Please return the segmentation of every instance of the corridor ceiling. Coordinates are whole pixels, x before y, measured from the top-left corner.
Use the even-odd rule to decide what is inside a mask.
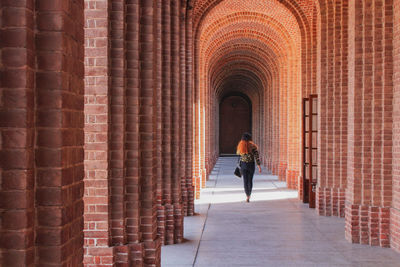
[[[317,7],[314,0],[300,1],[284,0],[254,0],[250,1],[236,0],[195,0],[191,3],[193,7],[193,23],[198,64],[200,85],[200,90],[209,90],[214,91],[219,99],[226,93],[225,79],[240,79],[249,84],[253,84],[261,82],[262,86],[248,86],[254,90],[248,92],[242,92],[251,96],[262,96],[265,90],[269,89],[286,75],[301,73],[300,66],[302,45],[305,46],[307,28],[315,22]],[[297,81],[290,83],[300,90],[300,77],[296,77]],[[262,92],[255,93],[256,88]],[[206,88],[209,84],[213,88]]]

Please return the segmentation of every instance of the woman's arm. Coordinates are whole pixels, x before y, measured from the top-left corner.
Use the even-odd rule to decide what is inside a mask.
[[[254,157],[260,173],[262,172],[261,167],[261,162],[259,157],[259,153],[256,147],[254,147],[253,152]]]
[[[255,148],[253,151],[253,155],[257,165],[261,165],[260,159],[259,157],[259,153],[257,149]]]

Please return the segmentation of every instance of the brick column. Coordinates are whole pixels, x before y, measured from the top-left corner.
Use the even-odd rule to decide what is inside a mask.
[[[111,58],[110,63],[110,86],[109,90],[110,94],[110,115],[109,134],[110,138],[109,145],[109,158],[110,162],[109,175],[110,189],[111,194],[110,198],[111,210],[110,218],[111,234],[111,242],[112,246],[126,244],[125,221],[125,156],[126,155],[125,148],[125,92],[126,85],[125,74],[125,37],[125,0],[113,0],[111,5],[110,16],[110,27],[109,31],[110,37],[110,54]]]
[[[154,111],[156,115],[156,145],[155,156],[156,160],[157,194],[157,216],[158,228],[157,232],[162,244],[164,242],[165,224],[165,209],[163,205],[163,170],[162,166],[163,162],[162,154],[163,156],[162,143],[163,139],[162,132],[163,134],[162,125],[163,120],[162,115],[162,100],[163,96],[162,87],[162,70],[163,72],[162,64],[163,60],[162,49],[162,0],[155,0],[155,14],[154,18],[155,20],[154,27],[156,43],[155,44],[155,61],[157,62],[156,67],[155,76],[156,74],[155,83],[155,87],[156,91],[155,95],[155,103],[156,103]]]
[[[394,0],[394,35],[393,33],[394,41],[393,45],[394,47],[394,64],[393,62],[394,70],[394,86],[393,119],[393,182],[392,180],[393,188],[393,199],[390,218],[391,218],[391,226],[390,230],[391,234],[391,247],[400,252],[400,0]]]
[[[179,124],[180,114],[180,76],[179,72],[180,68],[179,45],[179,35],[180,26],[179,28],[180,0],[171,0],[171,105],[172,126],[171,129],[171,152],[172,164],[171,162],[172,170],[172,198],[174,209],[174,243],[180,243],[183,239],[183,216],[182,197],[181,188],[180,157],[181,159],[180,150],[180,146],[181,146],[179,133],[180,122]]]
[[[163,199],[165,223],[165,231],[164,235],[166,244],[173,244],[174,236],[174,224],[173,215],[172,196],[171,163],[173,158],[171,152],[171,72],[171,7],[169,1],[162,1],[162,53],[163,57],[162,66],[162,111],[163,115],[162,134],[162,148],[163,152],[162,156],[163,160],[162,161]]]
[[[139,116],[140,150],[140,203],[141,207],[140,212],[140,228],[144,245],[144,266],[159,266],[161,253],[159,240],[157,237],[157,202],[156,198],[157,184],[156,171],[154,161],[155,140],[154,107],[155,106],[154,99],[155,90],[154,85],[156,59],[154,50],[155,44],[154,21],[154,1],[140,0],[140,28],[139,33],[140,41],[140,90],[139,105],[140,103]]]
[[[280,107],[278,104],[280,101],[280,94],[279,90],[280,79],[277,77],[276,81],[271,82],[271,89],[273,97],[270,102],[273,122],[271,122],[272,136],[271,135],[272,143],[272,152],[271,165],[270,169],[273,174],[276,175],[278,174],[278,169],[280,162],[281,149],[280,140],[280,135],[281,131],[280,124]]]
[[[279,110],[279,142],[280,146],[279,153],[279,165],[274,168],[276,173],[272,173],[279,176],[279,180],[286,181],[286,174],[288,161],[287,155],[288,151],[287,140],[288,123],[287,104],[287,90],[279,90],[279,102],[277,102],[273,105]],[[285,71],[281,69],[280,77],[281,83],[280,81],[281,88],[287,88],[288,84],[286,75]]]
[[[302,107],[301,92],[299,91],[298,80],[299,76],[297,70],[299,70],[298,66],[295,59],[290,59],[292,62],[288,64],[292,66],[288,71],[288,78],[287,96],[286,100],[287,110],[287,162],[286,177],[287,187],[291,189],[297,189],[301,166],[301,120],[298,118],[301,118],[301,105]]]
[[[140,140],[138,124],[139,120],[140,105],[139,100],[139,19],[139,0],[130,0],[126,2],[126,25],[125,42],[126,52],[125,56],[126,64],[126,122],[126,133],[125,144],[126,154],[125,199],[126,210],[125,211],[127,242],[131,244],[140,242],[141,238],[140,227],[140,180],[139,176],[140,170],[140,148],[139,144]],[[141,258],[141,253],[142,249],[140,245],[135,257]]]
[[[327,216],[337,216],[344,217],[344,212],[345,192],[347,176],[347,90],[348,65],[347,62],[348,39],[347,35],[348,21],[348,3],[341,1],[336,1],[332,3],[327,3],[321,6],[321,63],[320,67],[321,71],[319,94],[320,105],[319,118],[319,134],[320,140],[318,143],[319,169],[316,205],[319,214]]]
[[[203,78],[199,77],[200,64],[199,60],[195,59],[199,57],[198,53],[199,39],[192,31],[193,55],[193,78],[194,76],[193,85],[193,101],[194,99],[193,108],[193,140],[193,167],[193,177],[195,192],[195,199],[199,199],[200,197],[201,180],[200,159],[200,97],[200,85]]]
[[[185,83],[186,75],[186,1],[181,1],[179,16],[179,59],[180,64],[179,68],[180,90],[180,119],[179,117],[180,125],[179,133],[180,147],[180,154],[181,156],[179,166],[180,164],[180,180],[181,184],[182,204],[182,210],[183,214],[187,214],[187,208],[188,194],[186,184],[186,133],[187,135],[186,128],[186,81]]]
[[[0,86],[2,100],[0,106],[0,133],[2,141],[0,151],[0,174],[1,178],[0,191],[0,211],[1,215],[0,234],[0,266],[35,266],[34,230],[35,206],[34,201],[35,195],[34,186],[35,182],[34,165],[34,137],[35,133],[34,114],[35,73],[34,20],[34,1],[2,1],[0,9],[0,33],[1,37],[0,46],[1,61],[0,68]],[[47,218],[52,219],[51,215],[47,213]],[[41,84],[45,84],[46,80],[42,79]],[[46,209],[41,214],[46,215]]]
[[[84,135],[84,115],[83,111],[84,99],[84,85],[83,81],[84,73],[84,51],[83,47],[84,39],[83,25],[84,26],[83,0],[62,2],[42,1],[36,1],[36,14],[37,24],[36,45],[37,53],[36,62],[37,66],[36,81],[36,149],[35,153],[36,169],[36,199],[35,204],[37,212],[36,237],[36,265],[64,264],[74,266],[82,266],[83,256],[83,201],[84,153],[83,149]],[[49,83],[50,79],[56,83]]]
[[[348,182],[346,193],[346,239],[352,242],[386,247],[390,246],[389,228],[390,210],[392,199],[392,114],[393,86],[392,82],[393,66],[392,46],[393,32],[393,4],[391,0],[376,0],[372,1],[351,1],[349,11],[349,107]]]
[[[186,23],[186,49],[185,47],[186,55],[186,117],[186,148],[185,152],[186,158],[186,185],[188,192],[187,199],[188,197],[187,212],[185,215],[191,216],[194,215],[194,195],[195,191],[193,177],[193,129],[194,125],[193,120],[193,108],[194,104],[193,95],[193,38],[192,13],[193,13],[191,6],[187,6]]]

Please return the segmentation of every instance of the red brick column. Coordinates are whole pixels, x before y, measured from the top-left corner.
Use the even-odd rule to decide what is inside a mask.
[[[187,214],[187,209],[188,193],[186,185],[186,133],[187,135],[186,128],[186,96],[186,62],[186,7],[187,1],[181,1],[179,16],[179,59],[180,64],[179,68],[180,90],[180,119],[179,117],[180,125],[179,133],[180,145],[180,173],[181,190],[182,198],[182,210],[183,214]]]
[[[179,28],[180,21],[179,17],[180,13],[180,0],[172,0],[171,3],[171,114],[172,118],[171,137],[171,156],[172,160],[171,164],[172,170],[172,200],[174,211],[174,243],[180,243],[183,239],[183,208],[182,203],[181,180],[181,169],[179,165],[181,160],[180,149],[181,144],[180,135],[180,92],[181,94],[180,85],[181,87],[180,80],[180,37]]]
[[[393,0],[394,10],[394,32],[393,36],[394,38],[393,42],[394,50],[393,49],[394,56],[394,61],[393,65],[394,69],[394,91],[393,114],[393,182],[392,180],[393,188],[393,195],[391,213],[390,217],[391,219],[391,226],[390,230],[391,234],[391,247],[400,252],[400,0]]]
[[[200,96],[200,86],[202,78],[199,75],[200,67],[200,63],[198,59],[199,55],[198,48],[199,50],[199,39],[193,29],[192,33],[193,45],[193,78],[194,76],[193,85],[193,101],[194,99],[193,108],[193,140],[193,177],[195,192],[195,199],[199,199],[200,197],[201,182],[200,151]]]
[[[156,67],[155,76],[156,74],[155,83],[155,87],[156,91],[155,96],[155,103],[156,103],[154,111],[156,115],[156,150],[155,150],[157,186],[157,218],[158,228],[157,232],[159,237],[162,244],[164,243],[165,223],[165,209],[162,202],[163,200],[163,178],[162,157],[163,153],[162,148],[162,119],[162,100],[163,96],[162,87],[162,57],[163,59],[162,50],[162,0],[156,0],[154,10],[155,14],[154,18],[155,20],[154,27],[156,44],[155,45],[155,61],[157,62]]]
[[[386,247],[390,246],[390,209],[392,198],[392,178],[391,171],[386,171],[392,169],[392,115],[393,87],[392,80],[393,68],[392,46],[393,32],[393,8],[392,1],[374,0],[376,1],[351,1],[349,8],[349,97],[349,122],[348,185],[346,193],[346,239],[356,243],[375,245]]]
[[[321,71],[320,84],[318,95],[320,101],[319,122],[319,130],[320,142],[318,142],[319,169],[316,206],[319,214],[327,216],[337,216],[344,217],[344,212],[345,192],[347,176],[347,94],[348,65],[347,62],[348,39],[347,35],[348,21],[348,3],[341,1],[337,1],[321,4],[321,56],[320,67]]]
[[[0,265],[5,266],[34,266],[35,258],[35,246],[34,242],[35,228],[34,220],[35,214],[35,193],[34,189],[35,181],[34,142],[35,130],[34,110],[35,78],[34,15],[34,3],[30,1],[8,1],[1,3],[0,11],[2,15],[0,31],[1,38],[0,45],[1,60],[0,69],[0,82],[2,98],[0,106],[0,133],[2,142],[0,150],[0,174],[2,178],[0,186],[0,211],[1,215],[0,234],[0,248],[1,252]]]
[[[61,2],[48,1],[7,1],[2,3],[1,34],[1,83],[2,101],[0,109],[0,130],[2,141],[0,162],[1,170],[0,212],[2,213],[2,221],[0,230],[1,266],[24,266],[61,264],[75,266],[82,266],[83,256],[83,178],[84,174],[83,161],[83,73],[83,0]]]
[[[110,113],[109,136],[110,136],[109,149],[109,160],[110,165],[109,172],[109,179],[111,192],[110,199],[111,210],[110,208],[111,243],[113,246],[125,244],[126,240],[125,225],[125,154],[125,104],[125,90],[126,86],[125,75],[125,60],[124,56],[125,50],[125,43],[124,39],[125,31],[125,0],[113,0],[110,6],[110,26],[109,30],[110,38],[110,85],[109,89]]]
[[[272,134],[271,138],[272,142],[271,167],[271,171],[275,176],[279,173],[278,171],[280,159],[281,152],[280,137],[281,132],[280,125],[280,108],[277,104],[280,100],[280,93],[278,89],[281,81],[277,80],[271,84],[271,90],[273,96],[271,100],[271,105],[272,119],[271,126]]]
[[[171,72],[171,7],[169,1],[163,1],[162,6],[162,52],[163,56],[162,67],[162,109],[163,117],[162,136],[163,134],[162,142],[163,158],[162,162],[163,196],[163,203],[165,211],[161,211],[161,214],[164,213],[165,221],[165,234],[162,230],[160,233],[165,235],[165,244],[173,244],[174,236],[174,222],[173,217],[172,194],[172,183],[171,174],[172,176],[171,167],[172,160],[173,158],[171,152]]]
[[[279,102],[274,103],[274,107],[279,108],[279,145],[280,143],[279,152],[279,165],[273,168],[273,174],[278,175],[280,181],[286,181],[286,175],[288,160],[287,156],[288,150],[287,139],[288,123],[287,100],[287,90],[279,90]],[[286,73],[282,71],[281,75],[281,81],[280,85],[284,86],[281,88],[288,88]]]
[[[154,110],[156,103],[154,103],[154,94],[156,94],[154,86],[155,71],[155,53],[154,48],[155,44],[154,21],[154,1],[140,0],[140,28],[139,32],[140,54],[140,92],[139,102],[140,106],[139,113],[140,152],[140,207],[140,228],[144,245],[144,266],[159,266],[161,253],[160,248],[160,241],[157,237],[157,186],[156,169],[154,163],[155,138]]]
[[[84,39],[84,2],[79,0],[61,2],[41,1],[36,1],[36,21],[37,25],[36,42],[36,62],[37,66],[36,81],[36,148],[35,154],[36,168],[36,199],[35,204],[37,212],[36,233],[36,264],[41,265],[62,264],[81,267],[83,259],[83,201],[84,153],[83,149],[84,135],[84,115],[83,111],[84,99],[84,85],[83,81],[84,73],[84,51],[83,47]]]
[[[140,131],[138,127],[140,107],[139,98],[139,53],[140,49],[139,44],[139,0],[126,1],[126,25],[125,42],[126,52],[125,56],[126,62],[126,94],[126,102],[125,117],[126,121],[125,132],[126,166],[125,181],[125,202],[126,208],[125,213],[127,242],[131,244],[140,242],[141,238],[140,225],[140,184],[140,150]],[[136,257],[141,258],[142,247],[138,246],[138,252],[135,253]]]
[[[187,212],[185,215],[190,216],[194,215],[194,198],[195,190],[194,186],[193,165],[193,129],[194,125],[193,120],[193,109],[194,105],[193,92],[193,38],[192,15],[192,7],[188,5],[187,9],[186,20],[186,49],[185,47],[186,54],[186,75],[185,79],[186,85],[186,140],[186,148],[185,152],[186,158],[186,168],[185,172],[186,182],[186,186],[188,191],[188,195]]]

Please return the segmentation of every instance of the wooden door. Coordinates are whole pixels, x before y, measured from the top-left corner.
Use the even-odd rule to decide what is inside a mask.
[[[220,105],[220,123],[219,136],[220,154],[236,154],[236,149],[237,145],[241,138],[241,137],[244,132],[251,132],[251,106],[245,98],[241,96],[235,95],[234,96],[230,96],[223,99]]]
[[[309,106],[310,108],[310,104],[309,98],[304,98],[303,101],[303,195],[302,197],[303,203],[309,203],[309,169],[310,165],[309,150],[310,147],[309,142],[309,125],[310,111]]]
[[[303,203],[309,203],[309,208],[315,208],[316,190],[317,183],[318,165],[317,137],[318,133],[318,100],[317,95],[309,95],[311,97],[303,99],[303,167]]]

